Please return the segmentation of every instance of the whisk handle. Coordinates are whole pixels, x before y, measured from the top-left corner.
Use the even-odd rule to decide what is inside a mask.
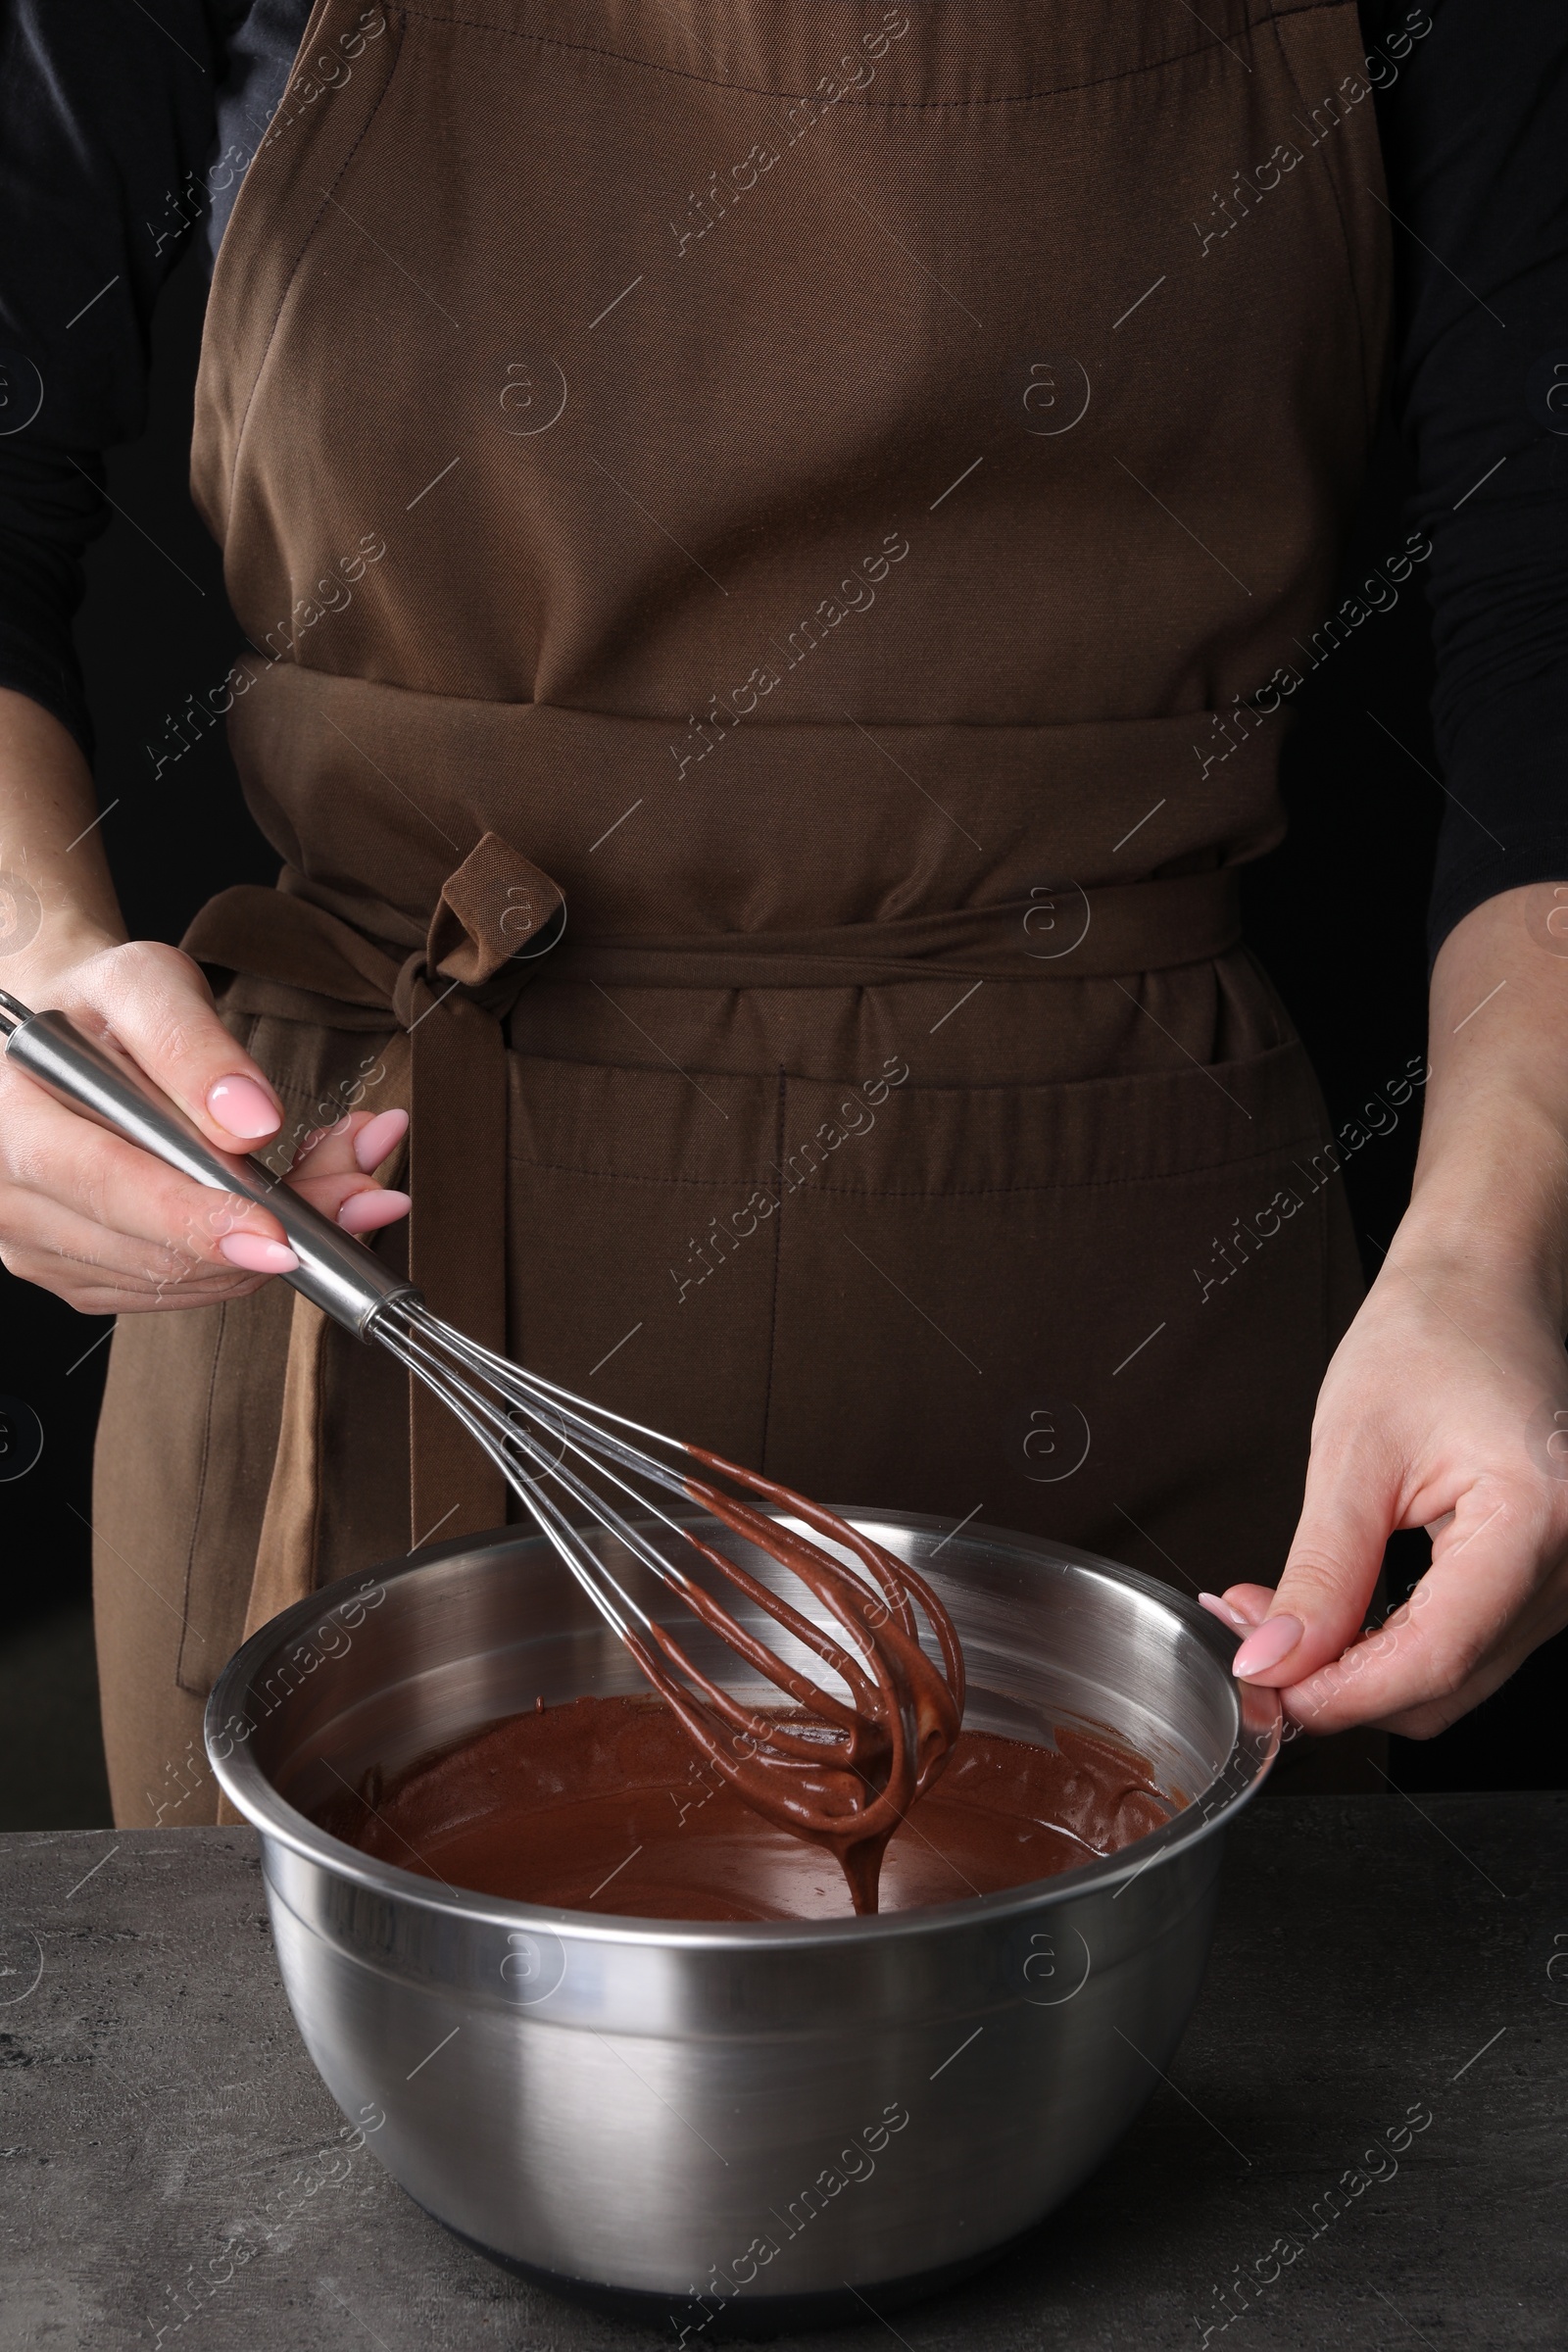
[[[284,1279],[345,1328],[366,1339],[376,1314],[396,1301],[417,1301],[417,1290],[386,1269],[359,1240],[341,1230],[252,1155],[221,1153],[207,1143],[180,1110],[146,1079],[132,1077],[58,1010],[34,1011],[0,992],[0,1029],[7,1058],[72,1108],[84,1113],[206,1187],[246,1198],[278,1218],[301,1264]]]

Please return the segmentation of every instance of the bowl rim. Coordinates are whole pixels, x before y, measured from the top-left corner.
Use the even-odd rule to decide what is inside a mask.
[[[249,1743],[224,1729],[265,1673],[289,1646],[342,1603],[467,1554],[502,1550],[533,1556],[554,1572],[561,1566],[545,1535],[511,1526],[422,1546],[407,1555],[318,1588],[270,1620],[229,1658],[211,1690],[204,1713],[204,1740],[211,1768],[224,1795],[262,1838],[373,1895],[473,1925],[611,1946],[675,1945],[685,1950],[790,1950],[926,1936],[1057,1907],[1087,1893],[1119,1892],[1152,1866],[1172,1859],[1222,1831],[1256,1792],[1280,1752],[1284,1712],[1277,1690],[1233,1681],[1239,1724],[1229,1756],[1217,1774],[1170,1821],[1106,1857],[1023,1885],[940,1905],[842,1919],[731,1922],[663,1920],[556,1908],[451,1887],[365,1854],[322,1829],[287,1802],[263,1772]],[[1077,1545],[988,1525],[857,1504],[834,1504],[840,1517],[915,1532],[954,1534],[1017,1557],[1021,1566],[1081,1569],[1131,1589],[1168,1610],[1227,1673],[1240,1639],[1195,1602],[1158,1579]],[[710,1514],[679,1514],[695,1523]]]

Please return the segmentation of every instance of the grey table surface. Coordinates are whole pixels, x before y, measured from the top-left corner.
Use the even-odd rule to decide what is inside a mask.
[[[897,2341],[912,2352],[1045,2352],[1045,2347],[1197,2347],[1230,2333],[1237,2352],[1282,2347],[1568,2347],[1568,1794],[1404,1798],[1264,1797],[1233,1832],[1213,1958],[1190,2032],[1133,2129],[1101,2172],[1001,2265],[941,2298],[808,2342],[857,2352]],[[273,1961],[254,1834],[216,1829],[0,1836],[0,2346],[65,2352],[179,2345],[181,2352],[511,2347],[533,2352],[641,2352],[660,2338],[518,2282],[461,2245],[410,2202],[365,2147],[342,2178],[305,2194],[318,2149],[338,2145],[339,2115],[298,2041]]]

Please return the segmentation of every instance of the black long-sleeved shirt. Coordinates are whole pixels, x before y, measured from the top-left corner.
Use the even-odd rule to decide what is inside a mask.
[[[1415,461],[1414,518],[1434,544],[1428,574],[1438,665],[1434,711],[1447,793],[1430,912],[1432,950],[1476,904],[1523,882],[1568,879],[1568,11],[1561,0],[1360,1],[1397,241],[1396,408]],[[238,184],[285,89],[311,0],[0,0],[0,217],[9,224],[0,269],[0,680],[44,704],[91,753],[90,724],[70,628],[81,592],[81,552],[107,519],[100,453],[143,429],[151,313],[160,287],[193,236],[215,254]]]

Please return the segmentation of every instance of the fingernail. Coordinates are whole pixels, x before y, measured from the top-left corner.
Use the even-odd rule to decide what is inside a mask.
[[[206,1104],[210,1116],[232,1135],[248,1141],[270,1134],[279,1126],[281,1114],[278,1106],[257,1082],[244,1075],[234,1075],[216,1082],[208,1091]]]
[[[246,1271],[274,1274],[289,1273],[298,1266],[299,1260],[294,1251],[284,1244],[251,1234],[239,1233],[227,1236],[220,1242],[220,1251],[229,1262]]]
[[[407,1215],[412,1204],[410,1196],[400,1191],[381,1189],[370,1189],[351,1196],[339,1212],[338,1223],[343,1230],[361,1234],[376,1230]]]
[[[1199,1592],[1198,1597],[1200,1605],[1235,1631],[1247,1631],[1249,1621],[1222,1596],[1206,1592]]]
[[[1244,1678],[1265,1672],[1279,1664],[1298,1644],[1304,1631],[1302,1622],[1287,1612],[1268,1617],[1242,1644],[1233,1659],[1232,1671],[1235,1676]]]
[[[390,1109],[374,1116],[355,1139],[356,1161],[363,1172],[371,1173],[389,1154],[401,1140],[409,1125],[409,1113],[402,1109]]]

